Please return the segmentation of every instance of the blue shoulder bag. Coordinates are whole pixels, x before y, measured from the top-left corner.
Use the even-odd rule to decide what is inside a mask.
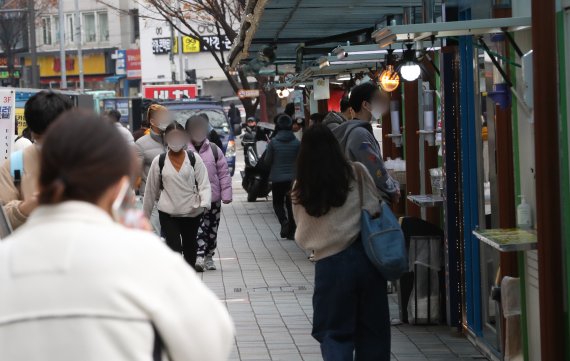
[[[399,223],[388,205],[384,201],[380,200],[380,211],[379,215],[372,216],[364,207],[363,197],[364,179],[362,166],[358,165],[354,169],[357,175],[361,207],[361,237],[365,252],[370,260],[386,280],[393,281],[399,279],[409,268],[404,236]]]

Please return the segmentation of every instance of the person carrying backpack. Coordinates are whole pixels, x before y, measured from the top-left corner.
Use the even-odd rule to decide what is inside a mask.
[[[24,114],[26,122],[32,133],[35,144],[22,150],[13,152],[8,160],[3,162],[0,168],[0,205],[4,205],[4,210],[11,225],[15,229],[24,224],[31,213],[38,205],[37,194],[39,190],[37,185],[40,173],[41,147],[44,134],[60,115],[74,106],[69,97],[52,91],[41,91],[29,98],[25,105]]]
[[[186,124],[186,129],[190,137],[189,149],[199,154],[203,161],[207,170],[212,192],[210,209],[204,213],[197,238],[198,246],[197,259],[195,269],[199,272],[206,270],[215,270],[216,268],[213,258],[217,244],[217,235],[221,214],[221,203],[228,204],[232,202],[232,180],[228,168],[227,162],[222,150],[216,144],[212,143],[207,139],[209,124],[207,119],[200,115],[189,117]]]
[[[211,205],[211,189],[206,167],[200,157],[191,151],[187,151],[188,135],[180,124],[173,122],[165,129],[165,138],[168,148],[167,152],[156,157],[151,164],[147,179],[143,202],[143,208],[145,216],[150,217],[156,202],[159,215],[160,224],[165,236],[166,242],[171,249],[184,255],[185,260],[193,267],[195,267],[197,248],[196,238],[201,219],[205,209],[209,209]]]

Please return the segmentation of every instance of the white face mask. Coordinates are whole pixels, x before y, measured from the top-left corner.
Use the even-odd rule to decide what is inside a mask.
[[[187,145],[185,143],[177,142],[169,142],[168,144],[168,148],[174,152],[178,152],[184,149],[186,149]]]
[[[371,110],[372,120],[379,120],[384,112],[385,112],[384,106],[383,105],[373,104]]]
[[[159,129],[160,131],[164,132],[168,126],[173,122],[169,120],[163,120],[161,121],[153,121],[153,125]]]

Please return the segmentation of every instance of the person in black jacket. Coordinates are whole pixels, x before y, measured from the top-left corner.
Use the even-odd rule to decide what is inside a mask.
[[[269,178],[272,183],[273,203],[274,211],[281,225],[281,230],[280,234],[282,238],[294,239],[294,235],[296,227],[293,217],[290,193],[295,175],[296,160],[300,147],[300,143],[293,133],[292,128],[293,121],[287,114],[281,114],[276,117],[276,125],[279,131],[269,144],[266,152],[264,156],[264,163],[270,170],[270,174]]]

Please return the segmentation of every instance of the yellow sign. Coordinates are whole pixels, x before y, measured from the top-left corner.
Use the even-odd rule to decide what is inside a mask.
[[[22,135],[23,130],[25,129],[27,125],[25,120],[24,113],[24,109],[22,108],[16,108],[15,111],[15,115],[17,126],[17,133],[18,135]]]
[[[200,52],[200,41],[197,39],[188,36],[184,36],[186,37],[183,37],[183,45],[182,49],[183,53],[196,53]]]
[[[183,36],[182,39],[182,52],[185,53],[199,53],[200,51],[200,42],[199,40],[189,36]],[[173,53],[177,54],[178,52],[178,37],[175,37],[174,40]]]
[[[105,55],[102,51],[101,53],[84,54],[83,57],[84,75],[99,75],[107,73]],[[59,76],[61,65],[59,60],[59,56],[38,56],[38,63],[40,70],[40,77],[52,77]],[[79,75],[79,66],[77,58],[75,55],[68,55],[66,60],[67,76]],[[24,64],[31,65],[31,60],[27,57]]]

